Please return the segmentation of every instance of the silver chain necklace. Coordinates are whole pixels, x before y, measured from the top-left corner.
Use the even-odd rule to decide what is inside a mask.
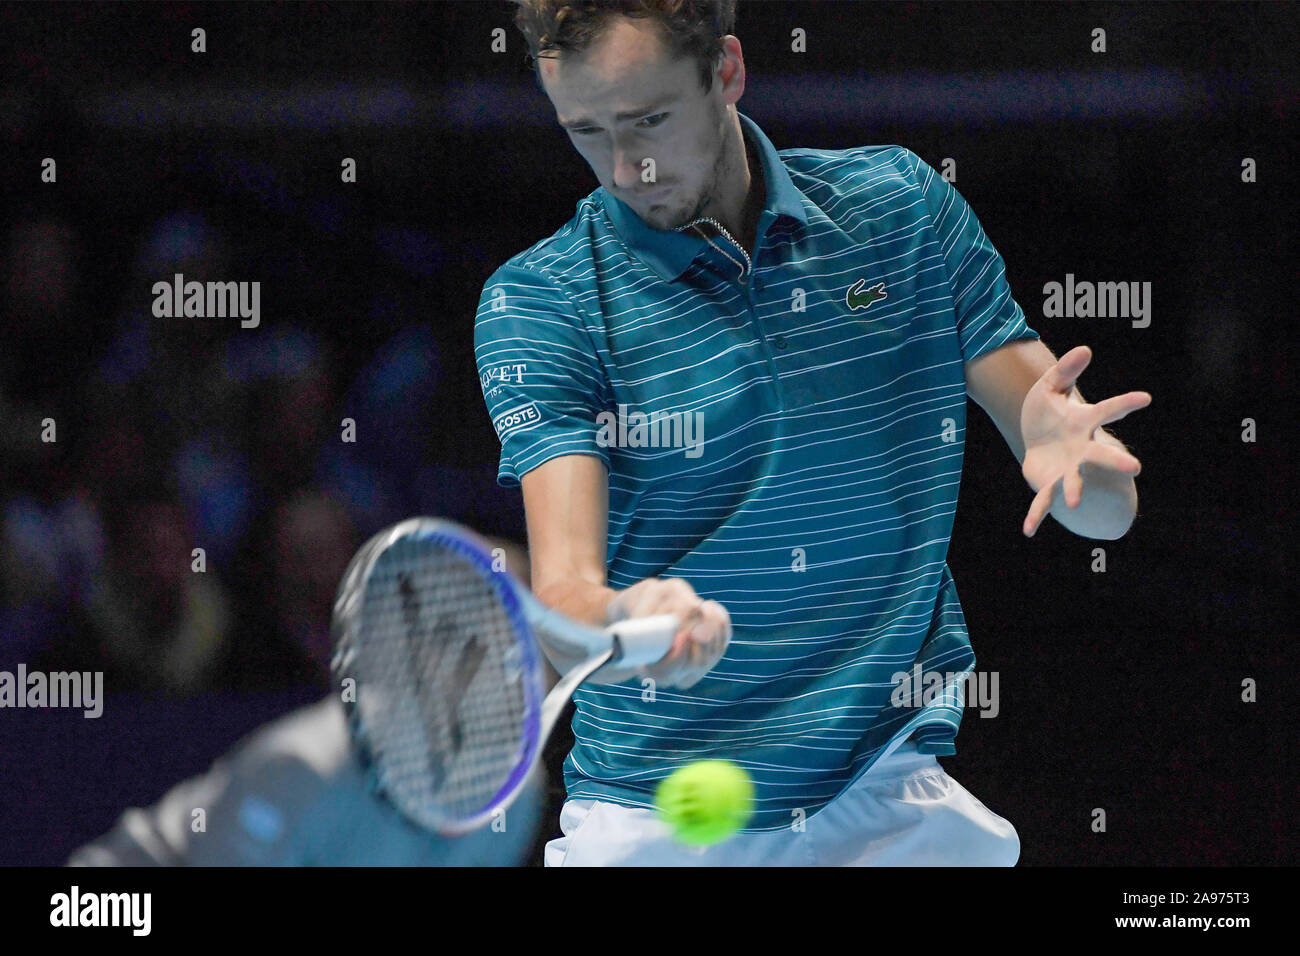
[[[750,257],[743,247],[720,222],[711,217],[699,217],[691,222],[675,228],[675,232],[698,226],[701,223],[708,223],[713,226],[734,244],[744,258],[744,264],[741,270],[741,276],[745,275],[752,269],[752,263]],[[710,238],[700,230],[701,234],[706,241],[725,255],[733,262],[740,265],[726,250],[712,242]]]

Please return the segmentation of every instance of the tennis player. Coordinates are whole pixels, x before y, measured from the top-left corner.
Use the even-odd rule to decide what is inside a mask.
[[[476,318],[476,357],[487,405],[502,444],[498,481],[523,487],[535,592],[542,601],[596,625],[627,615],[675,612],[684,620],[673,650],[645,681],[612,671],[577,692],[560,837],[546,846],[546,865],[1014,865],[1020,852],[1016,830],[943,771],[935,756],[954,754],[965,680],[976,664],[946,555],[961,474],[968,396],[992,416],[1034,494],[1022,531],[1032,536],[1048,512],[1073,533],[1102,540],[1123,536],[1135,516],[1137,460],[1101,427],[1150,402],[1140,391],[1088,405],[1074,384],[1091,357],[1082,345],[1057,360],[1027,323],[1006,282],[1003,262],[963,197],[913,152],[899,145],[778,149],[738,106],[747,78],[732,0],[571,3],[560,0],[517,0],[516,18],[558,121],[600,183],[558,231],[508,260],[486,281]],[[678,767],[702,758],[732,759],[754,778],[757,810],[743,832],[702,852],[677,845],[652,810],[656,785]],[[942,692],[896,707],[892,693],[912,668],[942,677]]]

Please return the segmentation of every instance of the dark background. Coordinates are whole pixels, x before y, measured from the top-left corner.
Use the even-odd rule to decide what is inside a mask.
[[[494,485],[497,450],[472,361],[472,319],[484,281],[503,260],[559,229],[596,184],[523,64],[524,45],[505,2],[438,4],[25,4],[0,6],[0,600],[0,668],[103,669],[110,693],[100,720],[55,710],[0,710],[0,864],[52,864],[218,756],[253,727],[327,692],[321,640],[338,575],[357,543],[388,522],[417,513],[439,513],[522,542],[520,497]],[[992,422],[971,410],[963,490],[949,556],[981,669],[1000,673],[1001,714],[989,721],[968,710],[948,771],[1020,832],[1023,865],[1272,864],[1294,861],[1292,727],[1283,708],[1294,675],[1292,593],[1293,363],[1297,8],[1291,4],[740,3],[737,27],[749,74],[741,106],[780,148],[902,143],[937,168],[950,156],[1032,326],[1057,355],[1085,343],[1095,355],[1079,386],[1090,401],[1138,388],[1155,396],[1151,406],[1110,427],[1143,462],[1138,518],[1120,542],[1088,542],[1049,522],[1029,541],[1018,530],[1032,496]],[[262,281],[262,326],[241,330],[238,320],[152,320],[150,284],[178,270],[188,278]],[[1127,319],[1043,319],[1044,283],[1077,279],[1153,283],[1152,326],[1135,330]],[[549,749],[557,806],[566,732]],[[190,547],[206,548],[208,573],[189,574]],[[359,183],[339,183],[342,157],[357,159]],[[58,184],[38,181],[44,156],[58,160]],[[338,441],[342,417],[357,419],[357,444]],[[189,52],[192,27],[207,29],[207,54]],[[1092,28],[1106,29],[1109,53],[1089,52]],[[809,52],[789,52],[792,28],[807,30]],[[1258,183],[1240,182],[1242,157],[1258,162]],[[1258,681],[1259,703],[1240,702],[1243,679]],[[508,53],[489,52],[495,26],[506,29]],[[57,443],[39,441],[45,417],[57,420]],[[1242,419],[1257,421],[1258,442],[1241,442]],[[1089,829],[1095,807],[1107,810],[1107,833]],[[1105,548],[1107,573],[1091,571],[1095,547]]]

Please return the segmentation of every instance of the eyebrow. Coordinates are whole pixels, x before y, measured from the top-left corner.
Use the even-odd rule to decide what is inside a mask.
[[[644,116],[652,113],[673,102],[676,97],[670,96],[665,96],[659,98],[644,108],[622,111],[615,114],[615,119],[619,122]],[[560,126],[567,128],[573,128],[591,125],[596,125],[594,120],[586,117],[581,117],[571,120],[565,120],[557,118]]]

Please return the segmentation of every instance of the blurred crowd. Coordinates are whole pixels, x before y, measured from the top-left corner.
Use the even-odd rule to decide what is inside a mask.
[[[3,239],[3,347],[0,351],[0,669],[103,670],[107,691],[160,691],[177,695],[328,685],[330,613],[339,576],[362,539],[387,524],[413,514],[440,514],[510,538],[523,528],[518,502],[495,485],[495,464],[455,454],[456,429],[471,411],[445,391],[446,358],[432,328],[412,320],[358,360],[320,327],[265,313],[258,328],[242,329],[238,319],[155,318],[151,286],[178,273],[198,281],[256,279],[232,240],[199,211],[179,208],[153,220],[130,252],[131,270],[109,289],[89,280],[87,237],[69,217],[43,214],[8,223]],[[355,421],[355,441],[345,441],[344,418]]]

